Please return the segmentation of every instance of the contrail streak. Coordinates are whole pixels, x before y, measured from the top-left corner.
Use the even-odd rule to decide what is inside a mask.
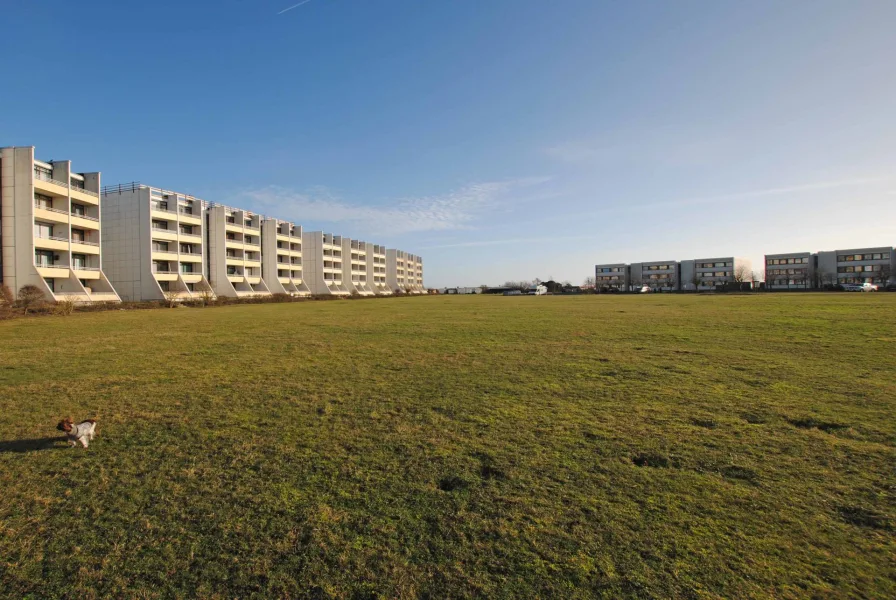
[[[291,6],[284,9],[277,13],[277,15],[279,15],[299,7],[311,1],[312,0],[303,0],[303,1]]]

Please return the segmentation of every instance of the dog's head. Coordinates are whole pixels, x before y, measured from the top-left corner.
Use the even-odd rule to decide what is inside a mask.
[[[72,418],[68,417],[58,422],[57,429],[64,432],[71,432],[73,423]]]

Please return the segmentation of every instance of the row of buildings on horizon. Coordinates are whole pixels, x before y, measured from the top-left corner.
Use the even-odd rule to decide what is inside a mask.
[[[189,195],[137,183],[102,187],[100,172],[78,173],[72,170],[71,161],[37,161],[33,147],[8,147],[0,149],[0,283],[15,291],[26,285],[36,285],[51,299],[69,298],[78,302],[162,300],[174,296],[185,299],[209,295],[231,297],[278,295],[383,295],[424,292],[422,258],[407,252],[320,231],[304,232],[300,224],[203,200]]]
[[[774,290],[824,289],[840,285],[871,283],[886,286],[896,274],[896,252],[893,247],[876,247],[813,252],[799,252],[765,255],[763,271],[755,270],[750,260],[732,256],[676,261],[672,260],[648,262],[601,264],[595,266],[595,289],[633,290],[647,286],[654,290],[671,291],[701,291],[764,282],[765,289]]]

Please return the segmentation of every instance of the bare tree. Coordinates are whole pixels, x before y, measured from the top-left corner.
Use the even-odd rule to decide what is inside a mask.
[[[695,271],[691,278],[689,282],[694,286],[694,290],[695,292],[699,291],[700,286],[702,286],[704,282],[702,275],[696,271]]]
[[[168,304],[168,308],[174,308],[177,304],[177,302],[180,296],[180,292],[175,289],[170,289],[163,292],[165,298]]]
[[[586,286],[595,287],[596,283],[596,278],[593,276],[587,276],[584,280],[584,285]]]
[[[639,275],[631,278],[630,285],[630,289],[627,291],[640,291],[643,285],[643,278]]]
[[[41,289],[34,285],[28,284],[20,288],[18,292],[18,303],[23,308],[24,314],[27,314],[28,309],[40,305],[45,299],[45,294]]]
[[[211,287],[208,283],[203,281],[199,283],[200,287],[198,294],[203,306],[207,306],[211,303],[214,298],[214,294]]]
[[[878,281],[881,287],[885,288],[889,283],[891,276],[891,269],[890,265],[883,264],[879,265],[878,274]]]
[[[0,286],[0,306],[12,307],[15,302],[15,297],[12,291],[6,284]]]
[[[735,267],[733,274],[734,281],[737,283],[743,283],[751,281],[752,272],[750,268],[747,264],[741,263]]]
[[[64,316],[69,316],[74,312],[75,304],[75,300],[70,297],[62,297],[56,301],[55,308],[55,313]]]

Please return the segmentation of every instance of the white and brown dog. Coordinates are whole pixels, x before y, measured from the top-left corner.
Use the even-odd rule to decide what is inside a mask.
[[[79,441],[85,449],[88,447],[89,441],[92,441],[95,435],[96,421],[92,419],[85,420],[75,425],[71,418],[67,417],[58,424],[57,429],[66,433],[69,444],[74,447]]]

